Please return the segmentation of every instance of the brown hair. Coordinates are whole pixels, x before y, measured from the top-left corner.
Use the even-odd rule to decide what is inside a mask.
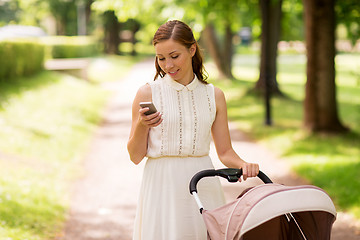
[[[154,47],[159,42],[167,40],[172,39],[177,42],[188,48],[190,48],[194,43],[196,46],[196,51],[192,59],[192,65],[194,73],[200,81],[206,84],[209,83],[206,81],[207,77],[206,72],[203,65],[203,58],[198,44],[193,35],[191,28],[185,23],[178,20],[172,20],[167,22],[160,26],[154,35],[153,40]],[[164,77],[166,74],[160,67],[158,63],[158,59],[157,56],[155,60],[156,74],[154,78],[155,81],[160,74],[160,77]]]

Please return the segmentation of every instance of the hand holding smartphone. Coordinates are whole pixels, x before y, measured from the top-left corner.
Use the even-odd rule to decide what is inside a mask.
[[[143,114],[148,115],[158,112],[157,111],[157,110],[152,102],[140,102],[140,107],[144,108],[146,107],[150,109],[148,111]]]

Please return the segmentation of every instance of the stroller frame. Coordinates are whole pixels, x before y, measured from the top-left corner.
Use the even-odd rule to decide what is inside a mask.
[[[292,236],[284,237],[284,230],[280,230],[283,238],[273,238],[275,239],[326,240],[330,239],[331,229],[332,225],[336,218],[336,209],[327,193],[318,187],[309,185],[289,187],[274,183],[264,173],[260,171],[258,176],[265,184],[254,187],[244,193],[235,201],[215,210],[205,210],[198,195],[196,186],[198,181],[205,177],[210,177],[219,176],[225,178],[230,182],[237,182],[242,175],[242,169],[237,169],[228,168],[218,170],[212,169],[201,171],[194,175],[190,182],[189,189],[195,200],[203,217],[208,230],[208,238],[217,240],[222,239],[230,240],[231,239],[261,239],[258,235],[252,233],[274,220],[281,222],[283,228],[286,221],[291,228],[285,227],[287,232]],[[209,230],[215,226],[221,234]],[[221,219],[221,224],[215,221],[217,217]],[[229,217],[224,223],[224,214]],[[272,239],[268,235],[266,239]],[[245,204],[242,208],[241,204]]]

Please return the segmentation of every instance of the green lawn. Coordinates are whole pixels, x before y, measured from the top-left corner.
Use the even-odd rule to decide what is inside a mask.
[[[320,134],[316,135],[308,132],[302,128],[304,89],[306,79],[305,70],[306,57],[302,54],[280,54],[278,61],[278,80],[281,90],[290,98],[275,98],[271,99],[273,126],[269,127],[264,125],[264,100],[248,93],[253,86],[258,77],[258,57],[253,54],[248,55],[238,55],[235,60],[234,72],[238,80],[230,82],[211,79],[213,83],[224,90],[228,101],[229,118],[237,124],[238,128],[247,133],[291,164],[296,172],[316,185],[326,190],[337,205],[338,210],[349,211],[360,219],[360,89],[360,54],[341,54],[336,57],[337,81],[337,96],[339,113],[341,121],[350,128],[351,132],[341,135]],[[210,76],[212,75],[210,67]]]
[[[90,75],[92,83],[64,74],[48,71],[44,71],[31,77],[15,79],[8,83],[0,83],[0,222],[0,239],[23,240],[34,240],[53,239],[61,233],[68,205],[68,184],[81,173],[80,164],[93,132],[101,120],[101,114],[105,103],[110,95],[97,84],[104,81],[114,81],[125,74],[133,63],[139,60],[126,57],[110,56],[96,59],[90,65]],[[112,75],[99,72],[99,68],[106,68]]]

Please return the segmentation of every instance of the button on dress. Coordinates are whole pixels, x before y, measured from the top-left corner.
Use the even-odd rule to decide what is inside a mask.
[[[152,100],[158,111],[162,113],[163,122],[159,126],[150,129],[149,134],[147,156],[139,197],[135,222],[133,240],[207,240],[207,232],[197,205],[195,201],[189,192],[189,183],[193,175],[202,170],[214,168],[209,155],[211,136],[211,129],[216,113],[214,86],[210,84],[204,84],[195,77],[191,83],[185,86],[173,80],[168,75],[149,83],[152,91]],[[203,178],[198,184],[198,192],[203,204],[206,209],[213,209],[224,204],[225,200],[220,181],[216,178]]]

